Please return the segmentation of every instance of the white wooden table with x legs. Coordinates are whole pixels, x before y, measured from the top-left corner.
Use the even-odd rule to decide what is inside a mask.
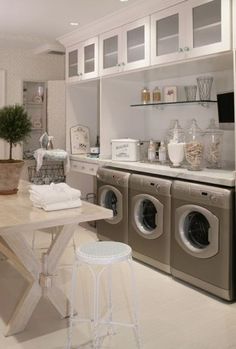
[[[28,281],[28,286],[16,308],[6,328],[5,335],[7,336],[15,334],[24,330],[29,320],[41,297],[47,297],[63,317],[69,315],[69,303],[67,298],[57,284],[56,276],[59,262],[62,255],[79,223],[95,220],[112,218],[112,211],[96,205],[87,202],[83,202],[80,208],[46,212],[42,209],[34,208],[29,198],[29,194],[28,189],[29,183],[22,181],[19,188],[19,192],[14,195],[0,196],[0,252],[12,261],[15,267]],[[46,228],[56,227],[61,226],[52,244],[44,254],[42,260],[39,260],[35,252],[25,238],[25,233]]]

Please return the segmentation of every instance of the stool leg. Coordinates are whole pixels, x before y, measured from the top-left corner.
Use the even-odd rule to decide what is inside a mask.
[[[136,281],[134,273],[133,265],[132,261],[132,257],[130,257],[127,262],[128,262],[130,269],[131,275],[131,279],[132,297],[133,313],[132,311],[134,326],[134,332],[137,345],[138,349],[140,349],[142,348],[141,341],[139,325],[138,316],[138,307],[137,294],[136,289],[137,291],[136,282]]]
[[[113,327],[112,325],[113,315],[112,298],[112,265],[109,265],[108,268],[108,285],[109,293],[108,298],[108,313],[109,311],[108,318],[109,324],[108,331],[108,335],[113,335],[114,333]]]
[[[71,348],[72,340],[73,325],[74,311],[75,296],[76,286],[77,270],[79,266],[79,265],[78,261],[75,261],[73,265],[72,278],[71,288],[70,299],[70,312],[69,329],[68,336],[67,347],[65,348],[69,349]]]
[[[103,268],[97,273],[96,274],[90,266],[89,268],[92,274],[94,282],[94,293],[93,308],[93,312],[92,316],[93,324],[92,328],[93,336],[93,345],[94,349],[99,349],[100,347],[100,340],[98,331],[99,323],[99,306],[100,286],[100,279],[103,272],[106,268],[106,267]]]

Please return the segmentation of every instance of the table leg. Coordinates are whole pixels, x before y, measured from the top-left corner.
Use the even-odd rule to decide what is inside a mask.
[[[77,227],[77,224],[70,224],[63,227],[61,231],[60,231],[41,262],[37,258],[31,247],[25,239],[22,233],[12,234],[3,234],[0,243],[0,249],[14,264],[17,270],[29,281],[29,285],[26,290],[22,298],[16,308],[13,315],[10,320],[6,330],[6,336],[12,335],[24,330],[36,306],[43,295],[49,298],[49,299],[61,315],[63,318],[69,314],[69,306],[67,297],[63,293],[57,285],[56,280],[56,275],[59,262],[62,255],[65,249],[73,235],[74,231]]]
[[[5,236],[0,239],[0,249],[13,263],[16,268],[29,282],[29,284],[15,310],[6,328],[5,335],[8,336],[19,332],[23,330],[27,324],[30,318],[42,295],[42,291],[40,286],[38,283],[38,275],[41,267],[39,263],[21,233],[16,234],[9,234]]]

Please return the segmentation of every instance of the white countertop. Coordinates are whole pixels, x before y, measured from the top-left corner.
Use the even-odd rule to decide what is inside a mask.
[[[205,168],[200,171],[191,171],[187,169],[183,168],[172,168],[168,165],[162,165],[158,163],[132,162],[120,162],[109,159],[90,158],[90,157],[78,155],[72,155],[71,160],[93,163],[96,163],[102,166],[107,166],[134,171],[171,177],[172,178],[184,179],[194,181],[219,185],[231,187],[235,187],[235,171],[231,170],[217,169],[209,169]]]

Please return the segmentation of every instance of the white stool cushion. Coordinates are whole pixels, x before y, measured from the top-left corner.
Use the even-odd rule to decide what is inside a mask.
[[[79,247],[76,253],[77,260],[85,263],[92,264],[110,264],[126,260],[131,257],[132,251],[129,245],[120,242],[108,241],[99,241],[97,242],[93,242],[85,244]]]

